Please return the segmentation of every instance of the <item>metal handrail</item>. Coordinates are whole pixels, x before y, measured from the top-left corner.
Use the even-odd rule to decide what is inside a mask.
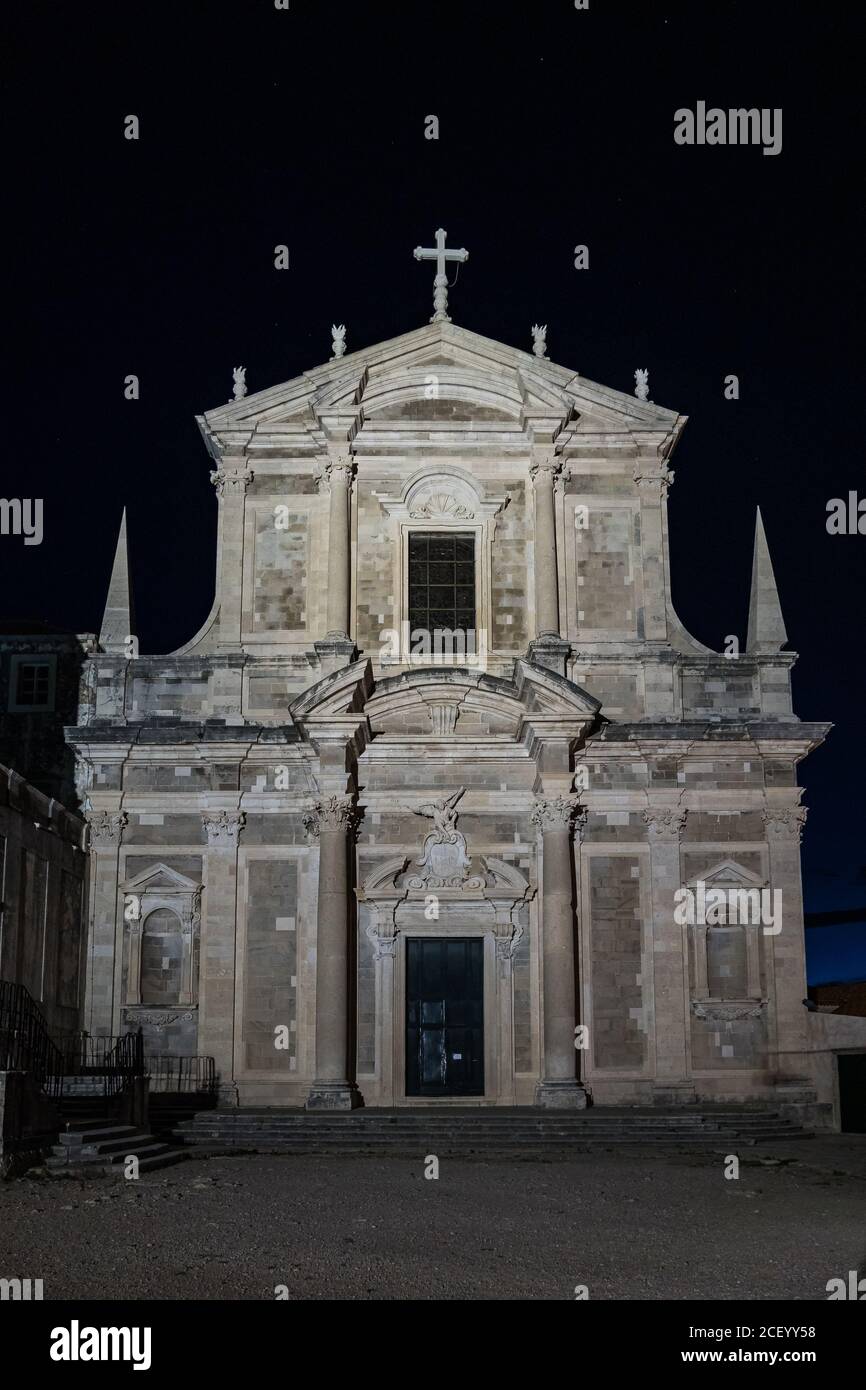
[[[214,1094],[217,1088],[215,1061],[212,1056],[197,1055],[193,1056],[181,1056],[170,1054],[155,1054],[145,1059],[145,1070],[150,1080],[150,1093],[169,1093]]]
[[[19,983],[0,980],[0,1070],[19,1070],[31,1073],[44,1092],[54,1098],[60,1098],[63,1087],[63,1054],[49,1034],[43,1015],[27,989]]]

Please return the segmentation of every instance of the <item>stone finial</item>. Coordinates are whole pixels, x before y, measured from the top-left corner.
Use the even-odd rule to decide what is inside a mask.
[[[547,343],[546,345],[547,326],[532,325],[533,347],[533,353],[540,358],[544,358],[546,355]]]
[[[767,654],[778,652],[788,640],[760,509],[757,508],[746,650],[751,654]]]
[[[648,393],[649,389],[648,380],[648,369],[636,369],[634,375],[636,383],[634,393],[637,398],[644,402],[648,400]]]
[[[127,542],[126,513],[124,508],[121,519],[111,577],[99,637],[99,644],[102,651],[130,656],[135,644],[130,642],[133,635],[134,615]]]
[[[242,366],[238,366],[233,369],[233,395],[235,400],[240,400],[245,397],[247,393],[246,378],[246,368]]]
[[[332,349],[333,359],[340,359],[345,354],[346,348],[345,335],[346,337],[346,326],[343,324],[339,325],[332,325],[331,329],[332,335]]]

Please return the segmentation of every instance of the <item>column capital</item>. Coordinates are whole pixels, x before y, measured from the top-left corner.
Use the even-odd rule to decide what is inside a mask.
[[[355,472],[355,462],[353,456],[348,453],[332,455],[323,467],[322,475],[328,486],[341,485],[350,486]]]
[[[332,795],[315,802],[311,810],[304,814],[303,819],[306,830],[313,838],[318,839],[323,831],[342,831],[348,834],[354,832],[358,821],[358,808],[353,797]]]
[[[210,479],[219,497],[243,497],[250,483],[255,476],[253,468],[245,466],[230,468],[221,467],[210,472]]]
[[[110,849],[117,848],[122,840],[123,831],[128,822],[128,815],[125,811],[111,812],[104,810],[98,810],[85,813],[90,832],[90,842],[92,847],[96,849]]]
[[[766,808],[761,812],[766,835],[768,841],[792,841],[801,842],[803,829],[809,810],[804,806],[782,808]]]
[[[579,827],[579,834],[582,835],[587,815],[587,808],[580,805],[578,796],[562,796],[552,797],[536,796],[535,802],[531,815],[532,822],[541,830],[542,834],[558,830],[571,830],[572,826]]]
[[[664,461],[659,469],[651,469],[642,465],[636,467],[633,474],[633,480],[638,487],[645,490],[656,489],[656,494],[653,500],[659,501],[666,496],[674,481],[675,474]]]
[[[246,818],[245,813],[240,811],[232,811],[223,809],[204,811],[201,814],[203,825],[206,832],[209,848],[237,848],[240,834],[244,827]]]
[[[533,449],[532,459],[529,470],[530,477],[536,487],[542,484],[553,484],[560,472],[563,460],[547,450]]]
[[[643,811],[643,818],[647,826],[649,843],[679,842],[687,818],[687,812],[684,808],[674,807],[658,808],[652,807]]]

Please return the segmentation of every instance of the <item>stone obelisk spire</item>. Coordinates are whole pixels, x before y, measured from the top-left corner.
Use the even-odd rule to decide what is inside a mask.
[[[747,652],[755,654],[775,653],[780,650],[788,640],[760,509],[756,513],[756,522],[747,641]]]
[[[134,614],[128,556],[125,508],[122,515],[109,588],[99,636],[101,650],[118,654],[129,655],[128,639],[134,632]]]

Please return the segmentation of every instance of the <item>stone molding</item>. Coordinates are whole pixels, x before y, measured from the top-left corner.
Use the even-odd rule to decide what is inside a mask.
[[[651,843],[678,842],[686,822],[688,812],[681,808],[648,808],[643,811],[643,818],[647,826],[648,838]]]
[[[128,822],[128,814],[124,811],[113,813],[103,810],[87,812],[86,817],[90,832],[90,843],[94,849],[117,848],[121,843],[123,831]]]
[[[203,825],[206,832],[209,848],[236,848],[246,820],[245,812],[220,810],[218,811],[205,811],[201,813]]]
[[[767,808],[761,814],[768,841],[777,841],[796,840],[797,844],[801,842],[803,829],[809,809],[803,805],[789,808]]]

